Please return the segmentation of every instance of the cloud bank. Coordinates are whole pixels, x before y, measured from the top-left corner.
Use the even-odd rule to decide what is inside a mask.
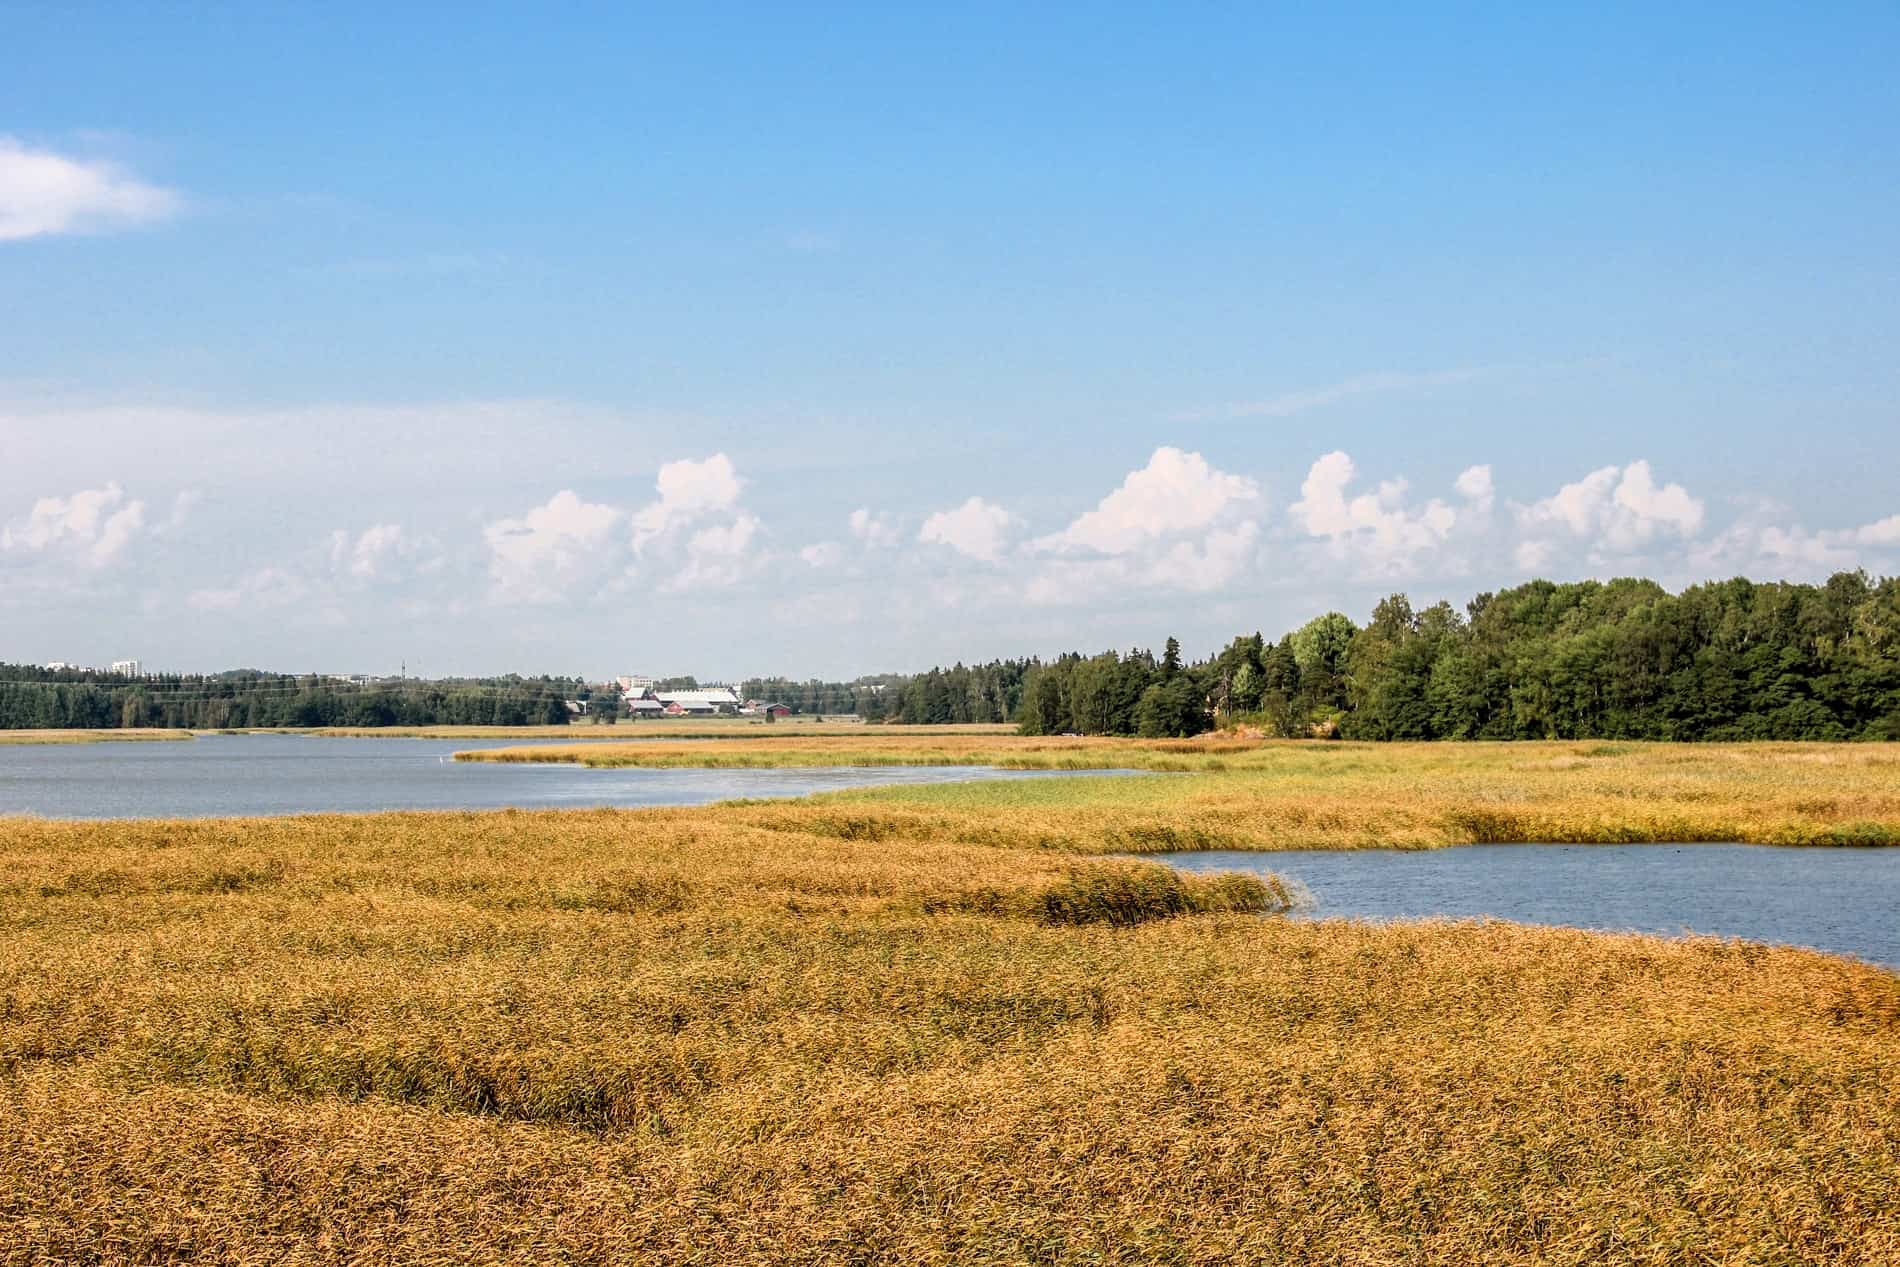
[[[1340,606],[1405,587],[1417,594],[1463,595],[1530,579],[1645,574],[1675,585],[1739,574],[1812,580],[1841,568],[1900,571],[1900,512],[1840,525],[1809,526],[1783,508],[1761,503],[1711,527],[1710,498],[1684,477],[1636,457],[1542,483],[1519,478],[1514,498],[1492,462],[1469,463],[1422,492],[1400,471],[1367,472],[1344,448],[1317,454],[1291,470],[1230,471],[1202,453],[1162,444],[1105,489],[1064,504],[1048,495],[1025,512],[980,487],[929,513],[868,505],[827,507],[811,495],[757,509],[739,465],[727,452],[673,457],[618,498],[600,486],[549,489],[524,507],[455,520],[414,505],[267,544],[221,503],[232,489],[139,485],[118,478],[37,496],[0,515],[0,608],[42,622],[66,604],[109,603],[103,613],[136,611],[189,631],[198,616],[265,640],[302,626],[325,634],[427,617],[467,641],[521,636],[532,651],[568,628],[645,629],[642,639],[715,628],[753,630],[757,614],[825,635],[832,647],[862,635],[921,648],[1020,628],[1026,648],[1086,628],[1118,628],[1163,618],[1187,627],[1197,613],[1256,612],[1271,602]],[[800,544],[788,506],[827,516],[836,534]]]

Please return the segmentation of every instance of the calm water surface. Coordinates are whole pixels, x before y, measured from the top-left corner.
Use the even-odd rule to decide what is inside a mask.
[[[1066,775],[1072,772],[1007,771],[977,766],[774,769],[592,769],[569,765],[456,763],[451,756],[459,750],[522,745],[519,739],[473,740],[346,738],[280,735],[203,736],[194,740],[0,746],[0,813],[65,818],[190,817],[423,809],[556,808],[692,805],[740,797],[790,797],[851,787]]]
[[[1352,917],[1378,920],[1485,916],[1534,923],[1672,935],[1692,932],[1811,947],[1900,968],[1900,849],[1786,848],[1733,844],[1573,845],[1474,845],[1436,850],[1200,852],[1169,855],[1163,860],[1184,870],[1272,872],[1299,883],[1311,896],[1310,918]]]

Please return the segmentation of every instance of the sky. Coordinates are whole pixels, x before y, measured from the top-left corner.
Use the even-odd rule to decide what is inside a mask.
[[[790,6],[8,6],[0,55],[0,659],[201,670],[845,676],[1007,656],[1181,643],[1191,656],[1403,590],[1420,606],[1541,578],[1818,579],[1841,567],[1900,572],[1900,7],[1737,4],[1661,6],[1387,5]]]

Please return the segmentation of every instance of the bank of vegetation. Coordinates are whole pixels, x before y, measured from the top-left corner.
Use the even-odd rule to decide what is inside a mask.
[[[837,735],[693,742],[584,743],[475,750],[457,754],[459,760],[663,768],[974,765],[1016,770],[1079,771],[1136,770],[1159,776],[1066,778],[880,788],[816,802],[735,807],[729,812],[757,822],[834,821],[853,838],[967,843],[1085,853],[1206,849],[1432,847],[1472,843],[1614,843],[1720,841],[1785,845],[1868,846],[1900,844],[1900,755],[1884,745],[1801,743],[1681,746],[1599,741],[1446,744],[1298,743],[1212,737],[1172,740],[869,732]]]
[[[1009,844],[1028,806],[993,808],[988,842],[889,833],[863,797],[805,803],[657,811],[391,815],[235,821],[67,823],[0,820],[0,1262],[860,1263],[1890,1263],[1900,1258],[1900,1213],[1891,1186],[1900,1152],[1900,979],[1887,971],[1804,951],[1481,923],[1378,926],[1272,918],[1286,896],[1263,882],[1181,880],[1154,866]]]

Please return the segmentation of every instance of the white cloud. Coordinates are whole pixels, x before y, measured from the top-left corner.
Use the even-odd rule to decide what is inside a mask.
[[[843,547],[835,541],[825,541],[806,545],[799,550],[800,559],[814,568],[828,568],[836,566],[841,562],[843,555]]]
[[[660,468],[656,483],[659,499],[635,513],[632,520],[632,544],[636,554],[705,515],[731,509],[737,502],[743,485],[732,463],[724,453],[717,453],[702,461],[680,460],[666,463]]]
[[[1730,570],[1746,575],[1816,579],[1828,573],[1891,560],[1900,546],[1900,514],[1853,528],[1812,531],[1797,523],[1763,523],[1760,513],[1735,524],[1708,543],[1692,552],[1692,561],[1707,570]],[[1770,513],[1784,508],[1768,507],[1763,509]]]
[[[1889,545],[1900,545],[1900,513],[1863,526],[1854,531],[1854,539],[1858,544],[1882,546]]]
[[[750,548],[760,529],[760,520],[749,514],[741,514],[729,524],[713,525],[695,531],[687,542],[684,567],[666,586],[672,590],[731,586],[743,578],[751,563]]]
[[[1252,561],[1259,532],[1258,526],[1250,521],[1211,532],[1200,542],[1180,541],[1146,569],[1145,580],[1152,585],[1201,593],[1213,592],[1230,584]]]
[[[1492,468],[1488,465],[1475,465],[1461,472],[1454,483],[1454,488],[1470,505],[1480,515],[1489,513],[1494,503],[1494,490]]]
[[[66,498],[50,497],[38,499],[24,521],[0,529],[0,548],[36,552],[70,549],[87,567],[100,568],[114,561],[144,526],[144,503],[139,500],[127,501],[123,489],[115,480],[98,489],[81,490]]]
[[[1210,593],[1229,586],[1250,567],[1258,556],[1259,525],[1243,516],[1261,497],[1255,480],[1215,469],[1199,454],[1165,446],[1156,449],[1145,466],[1131,473],[1092,510],[1076,518],[1065,529],[1032,542],[1037,553],[1056,556],[1043,561],[1025,585],[1025,597],[1037,604],[1078,604],[1132,589]]]
[[[156,531],[163,533],[175,532],[183,527],[192,513],[203,500],[202,492],[195,489],[186,489],[175,495],[170,513]]]
[[[13,137],[0,135],[0,241],[58,234],[97,232],[152,222],[174,214],[182,203],[177,193],[139,181],[109,162],[73,159],[49,151],[32,149]]]
[[[1253,566],[1258,554],[1259,524],[1247,521],[1211,530],[1203,537],[1180,540],[1162,549],[1114,556],[1058,557],[1046,560],[1026,582],[1023,593],[1030,602],[1040,605],[1078,605],[1118,595],[1172,591],[1206,594],[1227,589]]]
[[[852,511],[848,518],[849,529],[853,537],[870,547],[889,547],[900,543],[902,535],[894,517],[879,513],[874,513],[867,508],[860,508]]]
[[[1518,571],[1524,573],[1539,572],[1547,566],[1553,554],[1553,549],[1550,542],[1539,540],[1526,540],[1518,543],[1513,550],[1513,562]]]
[[[959,507],[934,513],[926,519],[919,533],[918,541],[945,545],[967,556],[988,562],[996,562],[1000,557],[1013,517],[1001,507],[987,502],[979,496],[973,496]]]
[[[1855,553],[1846,547],[1844,539],[1851,540],[1851,535],[1825,532],[1810,533],[1798,525],[1790,527],[1771,526],[1761,530],[1757,542],[1757,555],[1783,569],[1799,565],[1829,570],[1852,567],[1857,559]]]
[[[1596,556],[1627,555],[1664,533],[1686,540],[1697,534],[1703,521],[1704,505],[1678,483],[1657,484],[1647,460],[1637,460],[1624,467],[1606,466],[1560,488],[1556,493],[1531,505],[1514,507],[1520,531],[1534,535],[1565,530],[1574,539],[1588,539]]]
[[[1260,491],[1253,480],[1214,469],[1200,454],[1165,446],[1156,449],[1145,467],[1131,473],[1091,511],[1080,516],[1063,531],[1037,540],[1038,548],[1053,550],[1085,549],[1111,555],[1127,553],[1159,539],[1206,528],[1236,503],[1256,500]]]
[[[143,526],[143,502],[134,501],[117,510],[106,519],[97,537],[87,551],[87,560],[93,567],[101,567],[114,560]]]
[[[1438,498],[1431,499],[1418,511],[1405,506],[1408,483],[1402,477],[1381,482],[1376,491],[1348,496],[1347,491],[1357,473],[1351,457],[1343,451],[1333,451],[1315,460],[1301,486],[1302,498],[1288,508],[1295,525],[1309,536],[1327,539],[1338,553],[1355,555],[1374,571],[1389,576],[1410,570],[1419,555],[1445,544],[1459,520],[1459,512]],[[1475,487],[1479,481],[1472,471],[1483,470],[1488,485],[1488,468],[1473,468],[1460,477],[1464,484]]]
[[[594,573],[609,547],[611,532],[623,513],[608,505],[585,502],[570,490],[562,490],[542,506],[532,509],[519,519],[503,519],[485,526],[483,535],[490,552],[490,575],[494,597],[507,601],[538,602],[555,601],[576,582]]]
[[[412,544],[405,539],[401,525],[391,523],[373,525],[354,537],[346,530],[336,530],[331,537],[331,559],[333,568],[360,579],[374,579],[384,573],[392,560],[406,551]]]

